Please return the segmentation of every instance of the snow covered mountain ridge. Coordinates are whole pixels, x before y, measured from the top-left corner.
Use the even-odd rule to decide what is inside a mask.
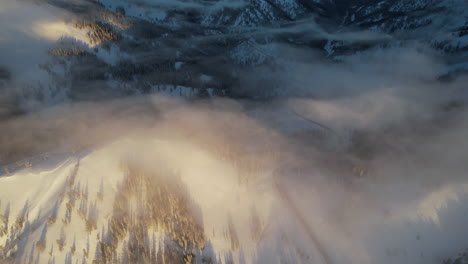
[[[310,1],[306,0],[270,1],[162,1],[136,2],[123,0],[81,1],[65,1],[55,0],[42,5],[56,7],[55,14],[62,12],[68,13],[67,19],[45,23],[39,16],[34,31],[34,39],[47,37],[49,43],[42,48],[41,55],[48,51],[49,56],[32,63],[34,74],[29,74],[33,80],[25,85],[21,82],[23,92],[15,95],[20,101],[17,111],[22,111],[66,100],[87,100],[100,97],[99,93],[115,96],[159,92],[180,96],[222,96],[263,99],[273,98],[283,94],[298,95],[297,89],[285,89],[283,82],[276,80],[271,82],[277,71],[293,75],[297,64],[325,61],[344,63],[372,56],[379,52],[401,50],[415,50],[447,66],[434,73],[434,77],[443,80],[453,80],[466,73],[467,43],[466,31],[468,18],[466,0],[426,1]],[[16,79],[22,79],[20,66],[2,65],[12,73],[12,85],[17,85]],[[256,71],[256,85],[248,89],[251,69]],[[15,16],[13,11],[6,11],[12,18],[4,16],[5,23]],[[3,56],[2,61],[6,61],[9,57]]]

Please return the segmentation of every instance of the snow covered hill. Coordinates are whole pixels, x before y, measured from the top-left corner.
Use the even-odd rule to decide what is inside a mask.
[[[466,229],[467,217],[468,185],[447,185],[436,191],[427,193],[418,201],[405,205],[398,202],[398,192],[380,193],[374,200],[387,196],[391,212],[368,209],[373,205],[363,193],[349,193],[341,189],[339,184],[317,182],[305,188],[298,186],[290,176],[274,179],[268,170],[247,170],[240,160],[222,159],[187,142],[160,140],[125,139],[89,153],[73,154],[67,156],[43,157],[31,161],[27,166],[19,164],[0,179],[1,220],[0,239],[0,262],[5,263],[140,263],[336,263],[441,263],[444,256],[456,255],[467,239],[458,236]],[[241,180],[250,171],[249,182]]]
[[[47,169],[47,160],[35,162],[35,168],[23,170],[1,178],[2,223],[0,260],[4,263],[215,263],[251,263],[279,257],[291,263],[320,263],[321,256],[299,241],[291,241],[290,246],[283,245],[280,254],[270,247],[280,246],[280,235],[273,231],[279,223],[270,222],[272,211],[276,208],[274,192],[253,189],[239,183],[239,170],[231,164],[216,159],[212,156],[183,143],[159,141],[141,142],[127,139],[86,155],[74,155]],[[147,152],[143,155],[137,154],[142,145],[153,144],[154,152]],[[132,151],[138,151],[130,160],[126,160]],[[286,216],[281,221],[289,221]]]

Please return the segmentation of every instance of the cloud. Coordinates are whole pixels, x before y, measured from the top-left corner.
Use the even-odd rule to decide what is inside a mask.
[[[178,171],[182,180],[187,186],[189,195],[206,211],[205,220],[208,226],[223,226],[226,222],[222,216],[237,207],[236,226],[240,234],[249,228],[249,218],[251,205],[263,209],[261,217],[270,224],[259,247],[258,264],[276,258],[288,258],[288,253],[279,249],[282,234],[287,234],[294,248],[309,252],[317,247],[315,239],[334,263],[386,263],[412,261],[416,263],[438,263],[427,260],[451,256],[453,251],[461,250],[466,240],[461,238],[448,241],[455,233],[466,228],[465,222],[452,226],[447,224],[462,217],[454,213],[466,205],[467,191],[463,158],[468,152],[462,140],[468,129],[465,117],[459,123],[441,127],[436,123],[421,121],[428,126],[422,131],[406,128],[403,99],[396,105],[392,100],[399,100],[393,95],[371,94],[367,97],[375,107],[362,104],[366,99],[329,101],[306,101],[307,107],[330,124],[339,134],[350,123],[379,137],[369,139],[372,147],[376,149],[372,158],[359,163],[354,162],[360,159],[345,150],[322,150],[312,140],[314,131],[305,129],[302,133],[311,133],[310,137],[298,137],[282,130],[282,125],[267,122],[261,108],[266,107],[270,115],[293,120],[294,113],[285,113],[282,109],[300,105],[300,99],[278,103],[270,108],[248,102],[213,99],[209,101],[189,103],[185,101],[157,96],[132,98],[98,103],[81,103],[55,107],[2,123],[0,143],[4,154],[27,156],[62,149],[85,149],[90,151],[111,148],[106,157],[117,161],[128,158],[146,169],[154,170],[162,164],[172,171]],[[239,204],[236,199],[244,185],[238,178],[246,177],[250,191],[243,196],[246,204]],[[416,238],[419,234],[423,239],[439,237],[442,244],[419,242]],[[368,172],[361,176],[352,169],[364,163]],[[241,245],[250,241],[247,235],[239,235]],[[211,197],[221,195],[215,200],[223,203],[221,209],[213,210],[219,206]],[[399,114],[390,113],[392,109],[402,109]],[[387,113],[393,115],[390,120],[383,119]],[[427,258],[417,259],[422,251]],[[326,144],[332,139],[325,137],[322,143]],[[390,148],[384,143],[395,140]],[[384,122],[384,129],[374,124]],[[220,245],[214,243],[214,249],[220,249]],[[309,228],[314,235],[307,235]],[[403,234],[396,238],[394,234]]]

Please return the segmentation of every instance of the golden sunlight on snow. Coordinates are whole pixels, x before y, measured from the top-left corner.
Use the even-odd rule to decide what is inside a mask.
[[[87,30],[77,29],[71,24],[66,23],[63,21],[43,21],[38,23],[34,25],[32,29],[35,34],[40,37],[52,41],[56,41],[63,37],[70,37],[80,41],[86,44],[91,47],[95,47],[96,43],[91,43],[87,35]]]

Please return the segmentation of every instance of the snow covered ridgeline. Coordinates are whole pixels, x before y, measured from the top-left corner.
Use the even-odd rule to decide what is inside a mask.
[[[97,194],[90,194],[88,186],[75,181],[79,173],[79,163],[77,163],[62,185],[54,206],[49,212],[40,211],[35,219],[30,221],[30,205],[28,201],[15,220],[10,223],[10,209],[9,203],[2,215],[3,226],[1,232],[3,242],[1,259],[7,263],[21,260],[33,262],[46,263],[71,263],[72,260],[81,258],[84,263],[89,259],[89,263],[152,263],[159,262],[164,258],[169,263],[181,263],[192,258],[192,250],[199,249],[205,244],[203,229],[193,218],[187,197],[180,193],[180,187],[163,181],[158,181],[156,177],[149,177],[143,172],[129,168],[123,181],[119,186],[114,199],[110,217],[103,218],[100,214],[109,212],[109,208],[105,208],[108,199],[104,200],[104,185],[100,186]],[[31,250],[24,248],[31,245]],[[103,229],[97,230],[99,224]]]
[[[293,19],[297,19],[314,8],[326,5],[333,5],[333,1],[324,1],[318,0],[309,2],[296,0],[278,0],[268,1],[264,0],[252,1],[239,0],[229,1],[222,0],[220,1],[143,1],[136,3],[126,0],[113,1],[105,0],[99,0],[102,5],[110,10],[132,17],[140,18],[155,23],[170,23],[177,27],[185,22],[174,19],[175,14],[184,12],[197,13],[197,18],[203,26],[211,27],[215,26],[219,26],[223,27],[227,25],[234,26],[249,27],[287,21]]]
[[[394,207],[390,213],[369,209],[374,200],[360,193],[339,192],[341,188],[328,180],[325,185],[303,184],[292,189],[289,180],[283,182],[291,191],[286,200],[282,197],[285,190],[275,190],[269,166],[279,162],[275,154],[245,157],[227,145],[213,146],[209,152],[190,144],[177,141],[143,140],[122,140],[79,158],[72,157],[49,169],[26,169],[0,179],[0,250],[0,263],[167,263],[321,263],[320,251],[307,234],[309,229],[314,230],[319,242],[335,263],[391,263],[411,260],[411,263],[442,263],[441,255],[454,256],[459,251],[457,242],[452,245],[441,245],[440,240],[445,242],[464,227],[468,185],[448,186],[430,193],[422,199],[403,206],[386,200]],[[398,189],[398,183],[389,183],[392,187],[380,193],[378,197],[387,197],[389,191]],[[290,204],[294,204],[294,210],[290,210]],[[140,155],[142,149],[148,150]]]
[[[263,212],[253,210],[255,199],[247,192],[238,203],[233,204],[232,197],[246,191],[237,180],[216,175],[201,176],[202,171],[209,167],[208,174],[214,170],[233,170],[229,168],[215,168],[227,166],[213,160],[202,153],[192,161],[188,160],[188,168],[177,171],[155,166],[149,169],[136,162],[121,162],[111,154],[126,144],[121,142],[80,159],[70,158],[56,168],[46,171],[24,170],[0,179],[2,183],[1,201],[0,260],[4,263],[15,263],[19,261],[29,263],[121,263],[229,263],[233,260],[238,262],[240,254],[242,258],[252,258],[253,251],[243,251],[241,242],[256,244],[263,229]],[[162,151],[163,161],[157,164],[173,163],[180,158],[178,152],[169,150],[172,146],[162,143],[156,143]],[[233,193],[226,194],[218,188],[230,189]],[[220,194],[219,200],[207,202]],[[20,187],[23,192],[16,192]]]

